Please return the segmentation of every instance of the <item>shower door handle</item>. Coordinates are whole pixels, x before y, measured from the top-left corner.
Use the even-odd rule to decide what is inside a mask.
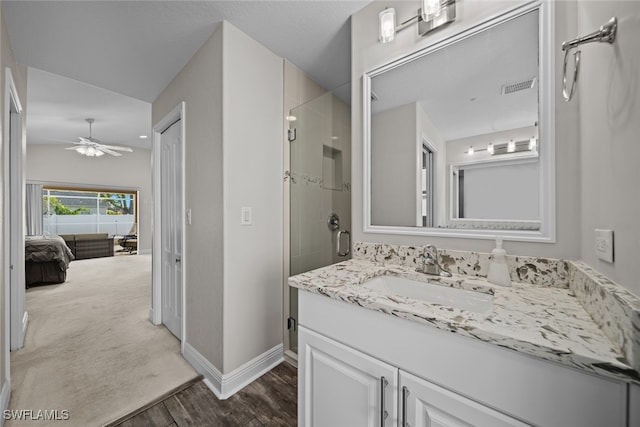
[[[339,232],[338,230],[336,241],[337,248],[336,248],[338,256],[343,257],[348,256],[350,253],[350,247],[351,241],[350,236],[350,232],[346,230],[340,230]],[[342,235],[346,235],[347,237],[347,244],[346,251],[342,251],[341,248]]]

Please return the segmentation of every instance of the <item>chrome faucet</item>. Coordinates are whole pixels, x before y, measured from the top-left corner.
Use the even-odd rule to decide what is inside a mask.
[[[437,248],[432,245],[427,245],[424,247],[423,260],[423,264],[415,270],[426,274],[441,276],[444,277],[451,277],[451,273],[443,269],[440,265],[437,260]]]

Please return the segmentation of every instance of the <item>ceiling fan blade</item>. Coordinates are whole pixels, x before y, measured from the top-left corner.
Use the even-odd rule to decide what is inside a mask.
[[[67,148],[63,148],[66,150],[77,150],[78,147],[65,147]]]
[[[100,146],[98,149],[103,152],[109,154],[113,156],[122,156],[122,154],[115,151],[113,151],[107,148],[104,147],[106,146]]]
[[[99,146],[102,150],[102,148],[106,148],[111,150],[115,150],[129,152],[133,152],[133,150],[131,148],[122,146],[116,146],[112,145],[100,144]]]

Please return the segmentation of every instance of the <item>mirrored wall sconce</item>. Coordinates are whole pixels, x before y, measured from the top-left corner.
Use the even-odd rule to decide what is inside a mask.
[[[537,151],[537,138],[532,138],[528,140],[514,141],[512,140],[505,143],[490,143],[484,148],[475,148],[472,144],[464,153],[471,156],[478,153],[486,151],[491,156],[497,155],[517,153],[526,151],[535,152]]]
[[[379,42],[386,43],[393,41],[396,33],[406,28],[414,22],[418,22],[418,35],[423,36],[437,28],[454,21],[456,16],[455,0],[421,0],[421,7],[418,11],[417,15],[410,18],[396,26],[396,14],[394,8],[387,8],[379,13]]]

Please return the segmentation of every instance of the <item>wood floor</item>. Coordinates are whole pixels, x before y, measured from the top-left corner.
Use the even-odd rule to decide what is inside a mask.
[[[297,426],[297,375],[296,368],[284,362],[228,399],[219,401],[201,380],[185,389],[165,399],[146,410],[118,424],[117,427],[171,427],[194,426],[248,427],[269,426]]]

